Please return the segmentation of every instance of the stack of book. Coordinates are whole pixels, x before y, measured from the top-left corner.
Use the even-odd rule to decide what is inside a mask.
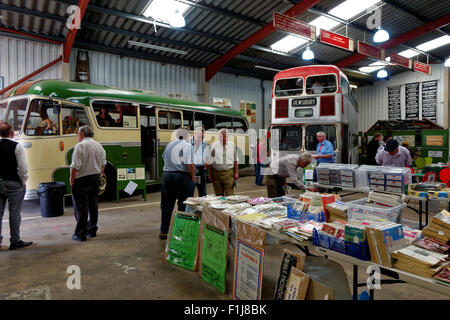
[[[430,224],[422,230],[422,234],[440,241],[446,243],[450,241],[450,214],[447,210],[443,210],[431,219],[432,220]]]
[[[448,259],[448,254],[444,254],[437,251],[428,250],[422,247],[416,245],[412,245],[405,248],[392,252],[392,256],[395,260],[393,267],[397,269],[412,273],[424,277],[431,278],[449,264]]]
[[[443,269],[432,278],[437,282],[445,285],[450,286],[450,265],[446,265],[446,266],[442,268]]]
[[[368,202],[379,204],[386,206],[392,207],[397,206],[402,203],[404,198],[403,195],[398,195],[387,193],[382,192],[370,191],[368,197]]]
[[[392,253],[395,251],[406,247],[408,243],[404,236],[402,225],[394,223],[379,223],[377,224],[373,224],[366,228],[366,235],[372,260],[377,263],[388,267],[392,267]]]

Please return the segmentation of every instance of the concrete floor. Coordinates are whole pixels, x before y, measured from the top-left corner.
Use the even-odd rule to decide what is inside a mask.
[[[3,226],[4,241],[0,251],[0,299],[187,299],[204,299],[227,300],[232,298],[228,295],[224,295],[201,279],[196,273],[182,269],[164,262],[162,258],[166,243],[158,238],[160,222],[160,194],[157,189],[150,192],[145,202],[140,194],[122,199],[120,203],[110,202],[100,202],[100,208],[98,237],[82,243],[71,240],[75,224],[72,207],[67,202],[64,216],[43,219],[40,215],[39,201],[26,201],[23,209],[21,235],[23,240],[36,242],[31,247],[8,252],[9,235],[8,215],[5,211]],[[262,295],[264,299],[272,299],[279,270],[283,248],[299,251],[294,245],[284,242],[266,246]],[[376,290],[375,299],[447,299],[449,298],[409,284],[396,284],[394,285],[383,285],[381,290]],[[238,193],[254,196],[266,196],[266,188],[254,185],[254,177],[247,176],[239,180]],[[67,280],[72,275],[65,271],[72,265],[79,266],[81,271],[81,290],[67,288]],[[417,219],[417,215],[407,208],[404,214],[412,227]],[[352,278],[352,265],[343,264],[349,283]],[[360,282],[365,282],[367,277],[364,270],[360,269]],[[356,199],[361,196],[348,196],[344,200]],[[212,185],[208,183],[208,193],[213,193]]]

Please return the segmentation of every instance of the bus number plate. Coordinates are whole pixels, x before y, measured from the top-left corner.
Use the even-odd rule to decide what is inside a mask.
[[[316,98],[309,98],[307,99],[296,99],[292,100],[292,106],[315,106],[316,104]]]

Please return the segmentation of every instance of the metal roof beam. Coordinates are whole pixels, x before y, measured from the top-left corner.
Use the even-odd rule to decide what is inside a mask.
[[[133,37],[161,43],[183,47],[191,48],[202,51],[213,53],[218,55],[222,55],[226,53],[225,51],[215,49],[203,46],[195,45],[195,46],[188,43],[169,39],[165,39],[142,33],[96,24],[84,21],[83,20],[81,27],[124,35],[125,36]],[[0,9],[43,18],[54,20],[66,23],[66,18],[41,12],[19,7],[0,4]],[[283,69],[291,68],[293,65],[286,65],[258,58],[243,55],[239,55],[235,58],[242,60],[260,64],[263,64]]]
[[[450,13],[432,22],[430,22],[414,29],[404,33],[386,42],[381,44],[380,47],[384,49],[389,49],[415,38],[421,35],[429,32],[438,28],[446,25],[450,23]],[[368,57],[367,56],[359,53],[354,55],[340,61],[334,63],[337,67],[342,68],[358,62]]]
[[[218,7],[209,4],[197,2],[189,0],[175,0],[175,1],[192,6],[193,7],[197,7],[208,11],[217,13],[224,16],[233,18],[251,23],[259,26],[263,26],[266,25],[266,22],[249,17],[243,15],[229,10],[222,9]]]
[[[418,12],[406,7],[405,6],[400,4],[395,1],[389,0],[383,0],[381,1],[397,9],[398,10],[403,12],[415,18],[421,22],[424,23],[428,23],[433,21],[429,18]],[[443,34],[450,35],[450,33],[443,30],[439,28],[435,29]]]
[[[276,29],[273,25],[272,21],[262,28],[254,33],[239,44],[230,50],[224,55],[220,57],[206,67],[205,80],[208,81],[229,61],[258,42],[274,32]],[[319,2],[321,0],[305,0],[287,10],[284,14],[293,17],[297,16],[306,10]]]

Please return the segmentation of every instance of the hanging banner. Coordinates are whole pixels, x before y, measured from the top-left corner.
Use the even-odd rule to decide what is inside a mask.
[[[225,98],[216,97],[212,97],[212,104],[214,105],[221,106],[227,108],[232,108],[232,103],[231,99]]]
[[[405,118],[407,120],[418,120],[419,118],[419,82],[415,83],[405,84],[405,109],[406,113]]]
[[[400,120],[401,118],[401,87],[402,86],[398,85],[396,86],[388,87],[388,120]]]
[[[316,27],[305,23],[301,21],[279,13],[275,12],[273,14],[273,27],[308,38],[312,40],[316,40]]]
[[[354,40],[353,40],[349,38],[329,31],[322,29],[321,28],[320,35],[320,41],[327,44],[340,48],[351,51],[354,51]]]
[[[410,69],[412,68],[412,60],[395,53],[391,53],[390,56],[390,62]]]
[[[432,81],[422,82],[422,119],[436,120],[437,100],[437,86],[438,80],[434,80]]]
[[[380,60],[385,60],[385,50],[375,46],[359,41],[357,43],[357,52],[377,59]]]
[[[413,68],[414,71],[424,72],[423,73],[431,75],[432,73],[432,69],[431,65],[430,65],[416,61],[414,61]]]

